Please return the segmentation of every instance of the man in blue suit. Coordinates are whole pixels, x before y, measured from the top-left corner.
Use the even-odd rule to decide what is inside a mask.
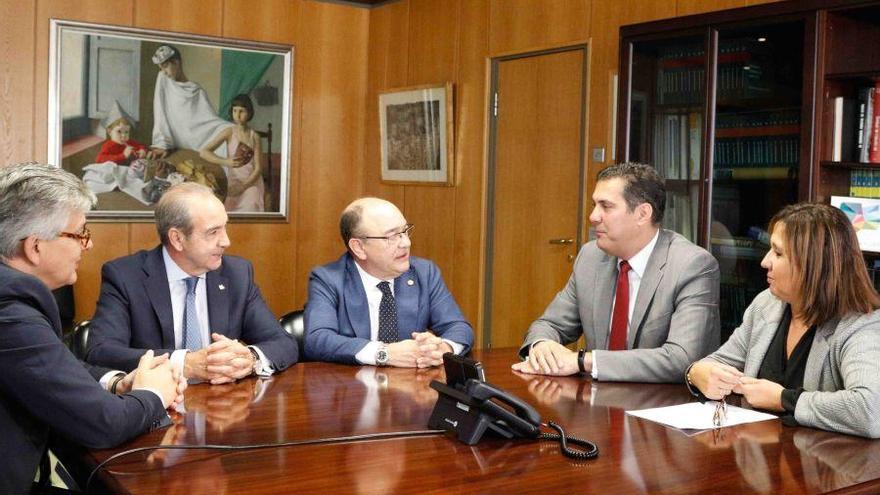
[[[181,368],[188,379],[218,383],[231,382],[253,374],[265,376],[284,369],[298,360],[297,343],[281,327],[267,306],[254,282],[252,265],[244,259],[223,254],[230,243],[226,230],[228,218],[223,204],[204,186],[188,182],[172,187],[160,198],[155,214],[161,245],[149,251],[143,251],[108,262],[102,267],[102,288],[91,330],[87,361],[94,364],[128,370],[136,366],[137,358],[147,349],[154,349],[156,353],[171,352],[171,362]]]
[[[467,353],[473,344],[473,331],[446,287],[437,266],[430,261],[410,256],[410,237],[413,227],[392,203],[376,198],[360,198],[346,207],[340,219],[340,232],[348,251],[335,262],[314,269],[310,275],[309,298],[305,311],[305,354],[309,359],[367,365],[409,367],[429,367],[441,364],[444,352]]]

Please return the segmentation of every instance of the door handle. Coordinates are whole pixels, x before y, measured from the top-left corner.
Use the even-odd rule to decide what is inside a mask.
[[[563,238],[559,239],[551,239],[549,240],[549,244],[558,245],[565,245],[572,244],[574,243],[574,239],[568,238]]]

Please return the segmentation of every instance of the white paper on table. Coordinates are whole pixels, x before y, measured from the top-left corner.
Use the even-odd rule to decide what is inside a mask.
[[[626,411],[626,414],[638,417],[680,429],[692,429],[701,430],[714,428],[713,417],[717,402],[713,401],[708,401],[704,403],[694,402],[672,406]],[[725,421],[723,427],[774,419],[778,419],[775,415],[734,406],[728,404]]]

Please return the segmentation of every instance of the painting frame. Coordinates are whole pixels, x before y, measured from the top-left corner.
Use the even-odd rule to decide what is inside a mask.
[[[454,87],[452,82],[387,89],[379,93],[380,157],[381,183],[390,184],[444,186],[454,186],[455,174],[454,141]]]
[[[98,197],[97,207],[88,214],[89,221],[152,222],[155,202],[168,186],[182,180],[199,182],[211,187],[226,207],[231,221],[251,222],[287,222],[291,216],[289,192],[291,178],[294,65],[294,47],[290,45],[55,19],[50,19],[47,162],[82,177]],[[198,106],[175,113],[172,103],[177,86],[198,95]],[[250,108],[247,119],[233,122],[232,107],[246,107],[240,96],[245,95]],[[114,138],[108,130],[119,124],[130,124],[124,137]],[[179,69],[173,76],[161,65],[170,59]],[[125,154],[104,153],[113,147],[113,140]],[[205,157],[205,148],[216,145]]]

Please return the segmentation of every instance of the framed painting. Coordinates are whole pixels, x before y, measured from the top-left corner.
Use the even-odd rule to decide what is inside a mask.
[[[168,187],[183,181],[198,182],[210,188],[223,202],[232,220],[286,220],[289,214],[288,183],[290,178],[293,48],[289,46],[52,19],[50,30],[50,52],[48,160],[82,178],[98,197],[98,205],[90,214],[90,220],[152,220],[154,205]]]
[[[379,111],[381,146],[381,178],[383,182],[426,185],[452,185],[454,181],[454,168],[453,87],[451,82],[443,84],[393,89],[379,94]]]

